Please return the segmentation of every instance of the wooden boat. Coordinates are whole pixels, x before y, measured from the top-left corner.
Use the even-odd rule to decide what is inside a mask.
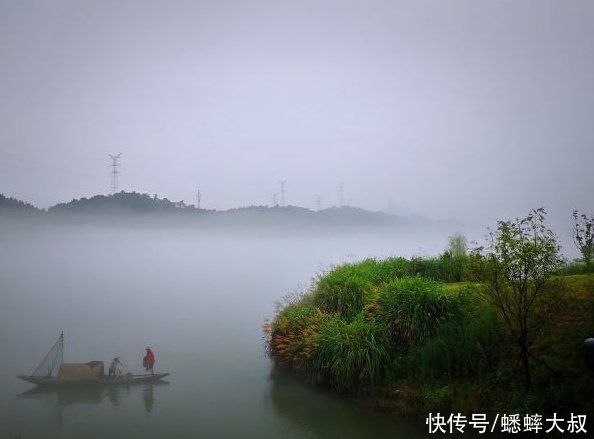
[[[44,377],[29,375],[17,375],[18,378],[39,386],[58,387],[87,386],[102,386],[129,385],[139,383],[152,383],[157,382],[170,375],[169,373],[156,373],[154,374],[126,374],[119,377],[111,376],[102,376],[97,379],[87,380],[66,380],[56,376]]]
[[[40,364],[31,375],[18,375],[17,378],[29,382],[38,386],[53,387],[107,386],[130,385],[140,383],[155,383],[170,375],[168,373],[138,374],[132,374],[130,373],[118,376],[112,375],[107,377],[104,373],[103,361],[94,361],[82,364],[78,363],[72,363],[68,364],[63,362],[64,350],[64,336],[62,332],[58,339],[44,358]],[[56,368],[58,371],[58,375],[53,375]]]

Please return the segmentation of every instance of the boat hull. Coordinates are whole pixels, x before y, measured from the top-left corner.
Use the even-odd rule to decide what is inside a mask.
[[[92,380],[65,380],[58,377],[42,377],[22,375],[16,376],[20,379],[39,386],[48,387],[70,387],[93,386],[115,386],[128,385],[140,383],[146,383],[157,382],[170,375],[167,373],[154,373],[156,374],[128,375],[123,375],[119,377],[113,377],[105,376]]]

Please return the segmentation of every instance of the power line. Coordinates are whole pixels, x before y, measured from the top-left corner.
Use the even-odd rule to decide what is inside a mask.
[[[122,154],[123,153],[119,153],[115,155],[109,154],[111,161],[111,182],[110,193],[115,194],[119,192],[119,175],[120,173],[119,168],[120,164],[119,161]]]

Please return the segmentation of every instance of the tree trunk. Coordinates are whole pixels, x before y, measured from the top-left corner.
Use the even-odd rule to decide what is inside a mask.
[[[523,371],[524,379],[524,386],[527,393],[531,390],[531,373],[529,361],[529,356],[527,344],[526,339],[526,334],[521,334],[519,341],[520,352]]]

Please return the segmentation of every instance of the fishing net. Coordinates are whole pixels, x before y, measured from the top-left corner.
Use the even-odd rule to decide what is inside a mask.
[[[55,370],[63,363],[64,347],[64,338],[62,333],[60,336],[46,355],[42,361],[32,374],[32,376],[49,377],[53,375]]]

